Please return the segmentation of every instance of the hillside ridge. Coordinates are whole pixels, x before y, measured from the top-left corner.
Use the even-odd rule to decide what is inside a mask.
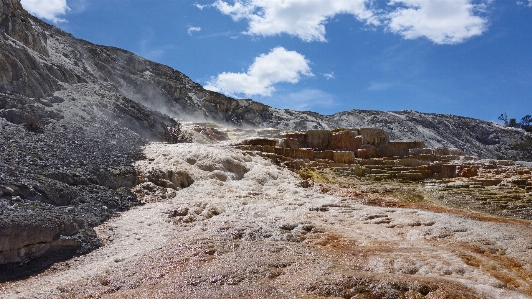
[[[0,77],[0,91],[14,93],[35,98],[52,95],[56,92],[70,89],[77,84],[91,83],[126,97],[149,108],[182,120],[212,121],[231,126],[270,127],[287,130],[330,129],[342,127],[378,127],[387,130],[393,140],[425,142],[428,146],[443,146],[460,148],[466,153],[486,158],[524,158],[512,148],[523,137],[523,133],[486,121],[460,116],[417,112],[408,110],[390,112],[370,110],[351,110],[328,115],[307,111],[297,111],[274,108],[252,100],[238,100],[205,89],[184,74],[167,66],[144,59],[128,51],[114,47],[102,46],[78,39],[56,27],[49,25],[25,12],[16,0],[4,0],[2,6],[2,29],[3,33],[1,65],[7,75]]]

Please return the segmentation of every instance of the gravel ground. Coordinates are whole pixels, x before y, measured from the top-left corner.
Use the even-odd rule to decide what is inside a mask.
[[[118,212],[142,204],[130,190],[136,183],[136,173],[132,163],[142,157],[141,147],[149,141],[149,136],[154,140],[167,124],[172,124],[173,120],[153,112],[151,115],[137,104],[116,94],[99,89],[100,95],[94,95],[93,86],[79,85],[48,98],[34,99],[0,93],[0,234],[3,240],[0,244],[0,281],[24,276],[50,264],[48,259],[34,259],[42,251],[55,252],[53,260],[87,252],[99,246],[100,242],[92,228],[109,219]],[[44,243],[51,248],[41,248]],[[20,251],[25,246],[25,253]]]

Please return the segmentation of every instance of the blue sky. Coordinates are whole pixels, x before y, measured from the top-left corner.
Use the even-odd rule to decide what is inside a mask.
[[[245,0],[22,0],[23,6],[33,14],[80,38],[99,44],[123,48],[144,57],[173,67],[207,88],[238,98],[251,98],[274,107],[316,111],[325,114],[354,109],[403,110],[462,115],[493,121],[502,113],[518,119],[532,112],[532,0]]]

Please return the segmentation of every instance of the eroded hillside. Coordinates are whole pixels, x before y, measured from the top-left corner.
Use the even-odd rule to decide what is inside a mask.
[[[206,120],[233,126],[256,127],[271,127],[281,129],[332,129],[342,127],[379,127],[387,130],[393,140],[421,141],[431,146],[460,147],[464,152],[486,158],[498,158],[502,157],[521,159],[528,156],[520,153],[527,149],[517,149],[516,145],[524,137],[523,133],[488,122],[460,116],[421,113],[413,111],[388,112],[361,110],[346,111],[327,116],[316,113],[276,109],[251,100],[237,100],[206,90],[182,73],[169,67],[142,58],[130,52],[116,48],[96,45],[76,38],[33,17],[23,10],[18,0],[2,0],[1,22],[3,30],[1,42],[0,64],[3,70],[0,79],[0,91],[34,98],[49,97],[60,91],[69,91],[75,98],[78,84],[88,84],[96,89],[105,89],[106,93],[114,93],[128,98],[151,110],[155,110],[180,119],[197,121]]]

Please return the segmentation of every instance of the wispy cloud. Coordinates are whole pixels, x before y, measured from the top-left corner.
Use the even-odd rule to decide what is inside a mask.
[[[296,36],[306,42],[317,41],[325,42],[325,25],[329,19],[338,14],[353,14],[358,20],[373,24],[379,23],[371,11],[367,8],[366,3],[371,2],[368,0],[352,0],[330,1],[302,0],[234,0],[233,4],[220,0],[218,0],[211,5],[216,8],[222,13],[230,16],[236,21],[243,19],[249,21],[249,27],[246,34],[254,35],[271,36],[285,33]]]
[[[334,72],[330,72],[332,73],[326,73],[322,75],[328,80],[333,79],[335,79],[335,75]]]
[[[532,7],[532,0],[528,0],[528,4],[522,1],[517,1],[517,3],[516,1],[517,5],[529,7]]]
[[[231,95],[244,94],[248,96],[254,95],[269,96],[275,91],[274,85],[282,82],[295,83],[299,82],[301,76],[313,76],[307,60],[304,56],[294,51],[288,51],[282,47],[273,48],[270,53],[261,55],[255,58],[254,62],[245,73],[234,73],[224,72],[213,78],[208,82],[205,88],[209,90],[225,93]]]
[[[306,42],[319,41],[326,42],[326,31],[325,26],[330,19],[339,14],[351,14],[359,21],[374,29],[379,26],[406,39],[426,38],[437,44],[456,44],[483,33],[488,29],[488,18],[484,16],[486,8],[495,0],[390,0],[384,4],[384,8],[376,8],[376,2],[371,0],[347,0],[327,1],[305,0],[233,0],[229,1],[217,0],[209,6],[218,9],[221,13],[232,17],[234,21],[244,20],[248,22],[248,28],[245,34],[263,36],[272,36],[284,33],[295,36]],[[528,6],[532,6],[532,0],[528,0]]]
[[[30,13],[40,18],[46,19],[51,21],[55,23],[62,22],[67,21],[59,17],[60,15],[64,15],[70,9],[67,5],[66,0],[21,0],[22,6]]]
[[[189,26],[188,31],[187,31],[190,36],[191,34],[192,36],[193,32],[197,32],[201,31],[201,27],[195,27]]]
[[[167,52],[165,51],[174,47],[173,45],[157,46],[153,44],[155,33],[152,28],[144,28],[142,32],[142,38],[139,43],[138,50],[137,54],[141,56],[150,60],[157,61]]]
[[[195,6],[201,10],[203,10],[205,8],[211,6],[209,5],[203,5],[196,3],[193,5]]]
[[[228,37],[232,39],[234,39],[238,38],[238,35],[235,35],[235,32],[231,31],[226,31],[224,32],[219,32],[215,33],[207,34],[194,35],[194,38],[203,39],[209,38],[224,37]]]
[[[395,10],[383,16],[383,18],[388,20],[386,26],[391,32],[399,34],[406,39],[414,39],[422,37],[427,38],[437,44],[453,44],[460,43],[467,39],[481,34],[487,30],[488,21],[477,14],[484,12],[485,8],[492,0],[486,0],[476,4],[472,4],[472,0],[392,0],[387,4],[398,7]]]
[[[68,0],[69,14],[78,14],[84,12],[87,8],[87,7],[91,5],[86,2],[90,0]]]

